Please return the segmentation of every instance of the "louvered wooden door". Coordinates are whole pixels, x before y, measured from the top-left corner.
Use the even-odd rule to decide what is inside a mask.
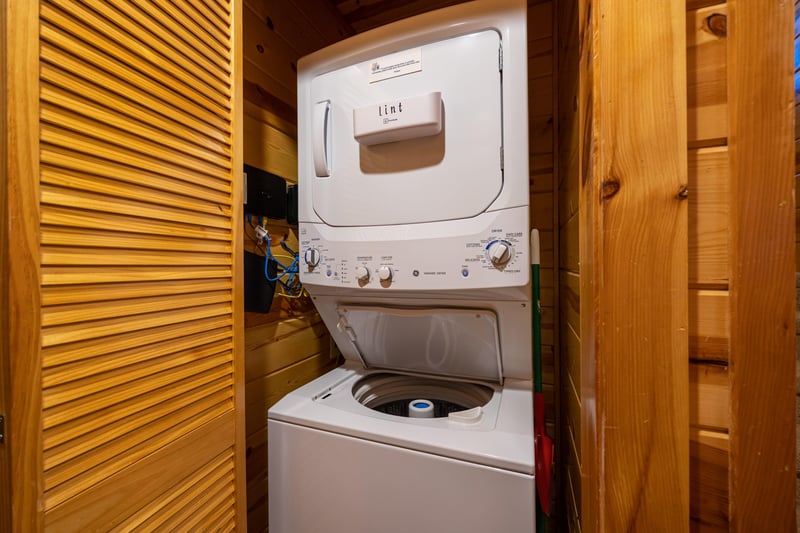
[[[9,109],[9,146],[26,146],[9,158],[10,252],[10,358],[12,370],[12,440],[19,435],[12,462],[15,527],[57,531],[162,530],[231,530],[244,527],[241,336],[240,235],[241,111],[239,1],[121,0],[82,2],[54,0],[9,7],[9,53],[9,101],[20,108]]]

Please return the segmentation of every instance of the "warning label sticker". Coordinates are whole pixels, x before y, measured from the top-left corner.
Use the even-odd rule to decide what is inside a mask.
[[[370,63],[369,76],[369,82],[372,83],[421,71],[422,70],[421,59],[421,48],[416,48],[392,54],[375,59]]]

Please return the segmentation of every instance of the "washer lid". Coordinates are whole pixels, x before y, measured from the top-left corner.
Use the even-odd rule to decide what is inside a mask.
[[[502,383],[502,364],[496,315],[493,310],[448,308],[401,308],[378,306],[341,305],[336,308],[339,316],[337,328],[348,336],[366,368],[382,368],[420,373],[475,379]]]

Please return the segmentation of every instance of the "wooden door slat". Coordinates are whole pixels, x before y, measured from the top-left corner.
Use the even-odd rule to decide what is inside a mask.
[[[229,163],[229,157],[182,140],[171,131],[168,122],[165,129],[156,128],[149,123],[120,114],[117,109],[111,109],[100,104],[44,83],[41,88],[41,97],[43,101],[53,105],[52,111],[48,106],[43,107],[42,119],[64,126],[74,123],[79,124],[83,122],[94,130],[106,128],[128,140],[127,146],[136,149],[156,144],[181,153],[175,155],[179,157],[188,156],[224,169]],[[65,118],[54,120],[52,114],[62,114]],[[111,140],[111,135],[99,133],[103,138]]]
[[[100,248],[96,239],[106,239],[114,244],[111,248],[117,250],[179,250],[185,252],[228,254],[232,252],[232,245],[223,241],[217,241],[190,239],[180,237],[146,236],[139,234],[95,230],[90,232],[83,229],[62,229],[58,227],[43,226],[41,244],[48,246],[84,247],[90,249]],[[86,251],[91,254],[91,249]]]
[[[232,456],[232,452],[224,453],[194,472],[192,476],[183,482],[179,490],[174,490],[153,501],[113,529],[110,533],[128,533],[135,530],[146,531],[155,531],[163,522],[170,510],[183,507],[192,502],[197,495],[207,490],[219,480],[224,478],[229,472],[228,463]]]
[[[225,372],[219,368],[211,368],[197,374],[193,377],[174,382],[171,386],[161,388],[139,396],[127,398],[110,408],[104,408],[90,413],[91,421],[94,427],[99,428],[121,423],[141,412],[148,412],[153,409],[155,413],[170,408],[168,404],[173,401],[179,401],[184,397],[192,397],[194,393],[207,394],[206,390],[213,391],[227,387]],[[87,418],[77,418],[65,422],[59,426],[45,431],[46,450],[53,450],[87,433]]]
[[[49,206],[60,206],[53,208],[53,213],[63,213],[68,208],[85,212],[84,220],[92,218],[92,211],[95,218],[105,217],[107,213],[114,213],[116,219],[127,216],[129,226],[115,229],[132,233],[149,233],[152,226],[172,227],[172,232],[166,235],[184,236],[182,225],[194,225],[219,230],[220,236],[224,236],[224,230],[230,227],[230,217],[223,212],[218,215],[205,214],[182,209],[149,204],[143,202],[77,190],[43,185],[41,193],[42,204]],[[139,218],[138,222],[132,218]]]
[[[194,95],[194,100],[214,99],[220,96],[230,97],[230,87],[222,80],[209,75],[207,71],[188,72],[184,65],[178,64],[153,47],[148,47],[143,40],[137,39],[89,9],[81,3],[72,2],[61,4],[61,10],[54,9],[47,4],[42,5],[42,15],[44,19],[76,38],[86,41],[115,59],[136,69],[149,77],[167,86],[174,86],[187,94]],[[92,32],[87,32],[85,28],[88,23],[92,28]]]
[[[111,301],[95,302],[89,302],[56,306],[42,307],[42,322],[45,327],[72,324],[78,324],[112,317],[116,318],[125,316],[140,315],[153,312],[196,307],[214,303],[231,301],[231,295],[230,291],[217,290],[192,294],[185,294],[178,297],[171,295],[162,295],[145,298],[116,299]]]
[[[116,127],[89,120],[77,114],[62,108],[55,107],[45,104],[40,111],[43,124],[51,124],[66,130],[71,130],[71,135],[86,139],[89,143],[94,139],[101,140],[109,145],[123,147],[128,151],[136,152],[150,156],[155,159],[165,162],[171,162],[185,167],[194,169],[220,180],[224,180],[229,174],[229,169],[214,162],[201,161],[196,154],[185,154],[168,147],[170,136],[164,132],[152,131],[152,139],[141,136],[142,130],[131,123],[130,129],[136,132],[131,134]],[[206,152],[192,147],[191,151],[204,153]],[[216,162],[222,161],[214,156]],[[63,147],[70,147],[66,143]],[[111,117],[116,118],[112,113]]]
[[[107,478],[112,474],[132,465],[137,461],[151,454],[167,445],[171,442],[198,429],[212,420],[232,410],[231,403],[226,401],[215,406],[208,406],[204,409],[199,409],[194,418],[189,418],[170,428],[168,432],[159,432],[150,441],[146,441],[120,455],[114,456],[114,460],[101,464],[96,468],[86,472],[80,467],[74,469],[83,473],[80,476],[66,481],[45,492],[44,497],[45,504],[49,507],[55,507],[67,500],[76,496],[82,492],[86,486],[92,486]],[[46,482],[46,487],[52,486]],[[44,476],[47,480],[48,473]]]
[[[42,387],[52,391],[61,386],[95,376],[108,374],[123,368],[133,371],[135,365],[146,365],[166,357],[179,358],[181,353],[190,353],[194,356],[208,350],[208,346],[215,345],[225,341],[229,341],[232,335],[230,327],[217,327],[211,330],[196,332],[189,330],[184,337],[170,339],[160,342],[141,345],[115,352],[104,352],[76,359],[62,364],[45,366],[42,377]]]
[[[232,67],[224,52],[220,54],[178,24],[170,24],[166,28],[163,12],[156,11],[152,3],[139,0],[133,2],[126,0],[109,0],[115,9],[104,12],[105,15],[114,19],[124,16],[126,20],[134,21],[137,25],[127,24],[132,32],[141,34],[143,39],[151,35],[163,42],[169,56],[180,58],[181,62],[188,62],[187,68],[195,65],[212,73],[221,80],[228,80]],[[222,51],[221,45],[218,50]]]
[[[169,159],[160,159],[152,157],[147,154],[126,149],[119,145],[115,145],[96,138],[83,137],[78,132],[60,128],[50,125],[42,125],[42,143],[59,146],[66,149],[71,149],[80,154],[89,154],[113,161],[120,161],[131,167],[139,167],[146,171],[159,172],[167,176],[192,182],[222,192],[230,193],[230,183],[226,179],[226,174],[220,169],[213,169],[215,175],[211,176],[196,171],[188,160],[183,160],[182,164],[175,164]]]
[[[42,211],[42,226],[52,225],[57,226],[114,231],[152,235],[178,235],[183,237],[224,241],[228,236],[227,230],[223,228],[214,228],[206,226],[199,226],[188,223],[182,223],[139,218],[134,214],[128,215],[112,215],[102,211],[95,212],[82,210],[78,207],[72,208],[59,208],[48,205]]]
[[[46,525],[54,531],[63,530],[85,531],[90,530],[106,530],[153,500],[154,496],[167,492],[174,486],[177,480],[183,479],[231,447],[230,442],[223,439],[198,438],[202,435],[231,435],[235,430],[235,412],[227,412],[210,421],[203,429],[209,433],[189,432],[127,468],[91,485],[82,493],[80,498],[74,498],[52,508],[45,518]],[[234,469],[234,459],[229,468]]]
[[[129,317],[101,320],[86,324],[82,328],[78,329],[73,325],[50,327],[42,330],[42,346],[46,347],[127,333],[164,325],[182,323],[200,319],[222,316],[231,313],[231,306],[227,304],[215,304],[191,309],[173,310],[149,314],[137,317],[133,319]]]
[[[229,28],[220,28],[215,25],[213,20],[207,19],[202,11],[198,10],[198,5],[188,4],[184,1],[168,0],[154,0],[156,5],[183,29],[185,29],[186,37],[205,43],[214,43],[220,45],[213,48],[224,62],[225,60],[225,51],[230,48]],[[202,24],[204,18],[209,24]]]
[[[58,286],[44,287],[42,294],[42,306],[49,306],[95,302],[109,300],[158,296],[172,296],[220,290],[229,290],[233,287],[230,279],[192,279],[172,281],[158,281],[130,283],[96,284],[87,283],[73,286]]]
[[[100,183],[89,186],[84,183],[81,187],[90,190],[119,183],[136,189],[135,197],[141,198],[144,194],[151,203],[159,203],[159,199],[165,197],[173,200],[167,205],[174,205],[177,201],[189,204],[199,211],[208,211],[208,204],[218,206],[217,210],[221,209],[231,201],[228,193],[217,190],[183,179],[178,179],[121,163],[111,161],[92,155],[49,145],[42,148],[42,166],[46,175],[42,177],[48,183],[65,185],[77,177],[100,179]]]
[[[195,360],[178,368],[172,369],[168,372],[146,376],[130,382],[123,382],[109,389],[77,398],[69,403],[57,405],[45,410],[43,419],[45,431],[58,425],[77,420],[87,415],[101,411],[109,407],[141,395],[145,396],[149,394],[172,394],[168,391],[158,392],[164,388],[169,389],[173,385],[183,380],[191,382],[199,375],[206,371],[215,371],[218,378],[230,364],[230,352],[222,352],[201,360]]]
[[[150,94],[156,98],[192,113],[213,127],[219,124],[223,124],[226,113],[225,107],[207,98],[196,95],[196,99],[180,93],[142,74],[136,70],[101,53],[92,47],[74,39],[57,28],[44,24],[42,28],[42,60],[55,65],[61,65],[60,58],[71,55],[75,74],[90,79],[98,72],[104,71],[128,89],[121,94],[129,97],[130,87],[135,87]],[[220,128],[222,132],[228,128]]]
[[[217,202],[196,198],[155,189],[149,186],[143,186],[133,183],[95,176],[55,167],[43,166],[42,171],[42,183],[58,186],[62,189],[71,189],[100,194],[104,196],[111,197],[134,199],[139,202],[176,208],[199,213],[218,215],[230,215],[230,208]]]
[[[105,101],[114,102],[123,109],[139,105],[160,115],[166,116],[168,121],[176,125],[185,127],[202,137],[210,139],[214,142],[229,149],[230,143],[230,133],[223,120],[203,112],[186,101],[167,93],[155,96],[120,78],[96,68],[92,68],[84,62],[56,48],[50,48],[48,54],[53,63],[41,63],[42,79],[56,85],[72,88]],[[164,100],[163,96],[169,96],[169,101]],[[42,48],[50,46],[44,43]],[[222,130],[213,126],[222,126]]]
[[[154,404],[132,416],[122,417],[109,424],[102,425],[86,424],[82,433],[74,438],[58,445],[46,448],[44,458],[45,470],[52,470],[85,454],[91,453],[100,446],[127,434],[136,432],[146,424],[145,420],[156,420],[168,418],[181,410],[215,396],[220,399],[224,399],[230,396],[230,387],[222,380],[218,379],[210,384],[200,387],[196,387],[179,395],[171,397],[169,401]]]
[[[215,15],[217,19],[215,23],[220,29],[228,29],[230,22],[230,3],[225,1],[205,0],[201,0],[203,6],[207,7],[207,10]]]
[[[41,66],[41,78],[53,86],[81,95],[87,100],[111,107],[116,112],[133,120],[149,124],[206,150],[230,158],[230,146],[225,137],[216,133],[214,137],[208,135],[208,128],[201,121],[183,114],[173,114],[167,117],[142,104],[138,101],[122,99],[116,94],[90,80],[76,76],[72,73],[60,69],[56,66],[46,63]]]
[[[231,270],[229,266],[215,266],[201,265],[189,267],[185,266],[162,266],[140,267],[126,266],[120,267],[113,265],[101,267],[94,266],[82,267],[71,267],[47,266],[42,269],[42,285],[47,286],[78,285],[87,283],[87,279],[97,283],[135,282],[146,281],[210,279],[231,277]]]

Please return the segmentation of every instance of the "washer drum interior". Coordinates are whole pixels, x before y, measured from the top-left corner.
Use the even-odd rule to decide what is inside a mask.
[[[378,373],[366,377],[358,381],[352,388],[353,397],[363,405],[378,412],[401,417],[409,417],[409,403],[423,399],[433,403],[433,418],[447,417],[452,413],[469,410],[486,405],[493,397],[493,389],[487,386],[471,383],[441,380],[416,376]]]

